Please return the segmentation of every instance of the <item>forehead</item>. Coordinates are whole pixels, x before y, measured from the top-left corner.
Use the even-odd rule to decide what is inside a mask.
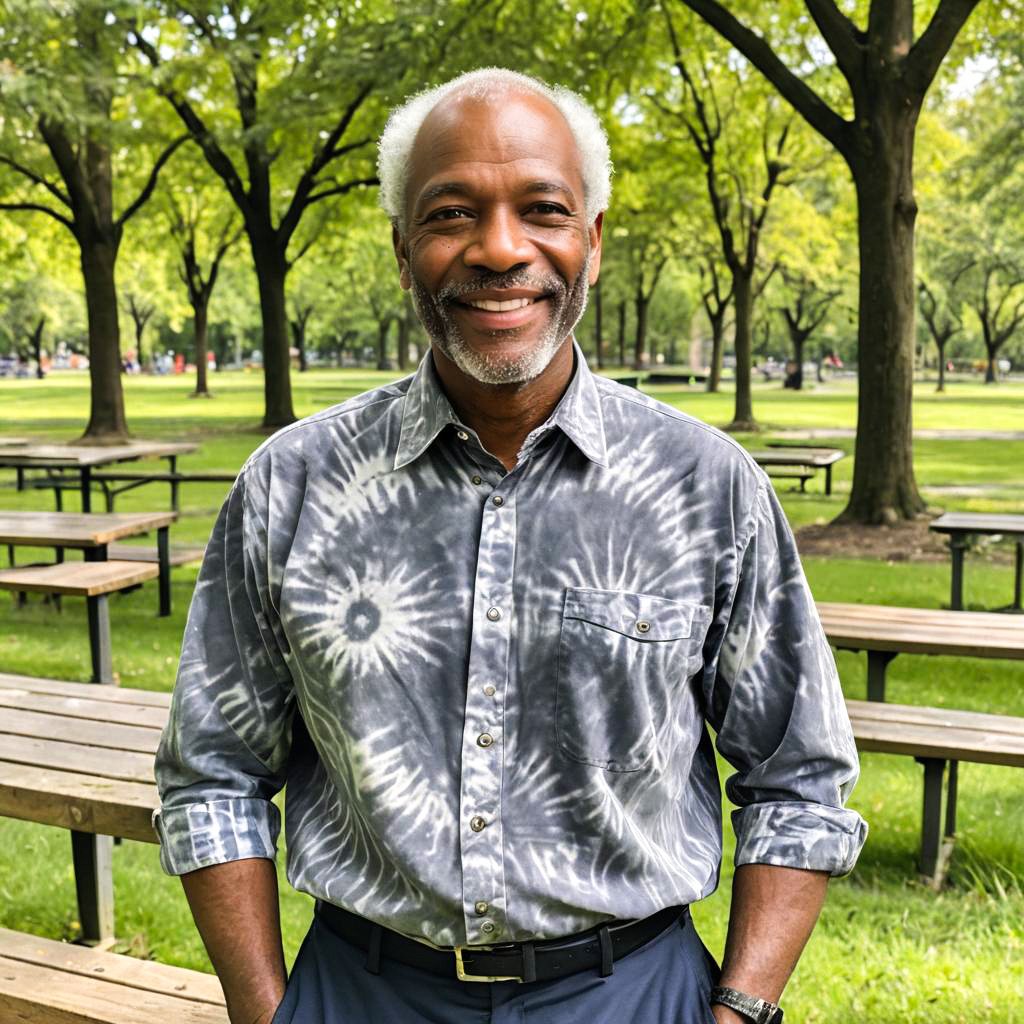
[[[413,144],[407,198],[412,205],[428,186],[441,181],[460,181],[470,188],[487,188],[494,184],[513,185],[516,181],[559,180],[582,201],[583,187],[579,153],[570,128],[561,112],[547,98],[531,93],[502,92],[481,97],[457,93],[440,101],[425,119]]]

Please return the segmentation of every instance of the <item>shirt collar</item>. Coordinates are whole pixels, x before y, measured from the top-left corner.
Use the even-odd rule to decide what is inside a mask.
[[[526,442],[528,446],[554,426],[559,426],[587,458],[603,467],[607,467],[607,448],[600,399],[594,377],[578,344],[574,338],[575,370],[570,385],[547,421],[533,432]],[[429,350],[421,362],[406,394],[400,436],[394,460],[394,469],[399,469],[411,463],[425,451],[448,424],[461,425],[441,386]]]

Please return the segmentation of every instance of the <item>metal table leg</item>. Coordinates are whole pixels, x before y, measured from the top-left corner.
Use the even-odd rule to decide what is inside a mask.
[[[949,542],[952,562],[951,571],[951,595],[950,606],[952,610],[963,610],[963,576],[964,554],[968,546],[968,539],[967,535],[952,533]]]
[[[867,666],[867,700],[885,702],[886,669],[888,665],[896,656],[896,652],[869,650],[867,654],[868,661]]]
[[[87,605],[92,674],[91,683],[113,684],[113,680],[109,610],[107,594],[86,597]]]
[[[1022,607],[1022,578],[1024,578],[1024,541],[1018,540],[1016,545],[1014,597],[1012,608],[1017,611],[1024,610]]]
[[[109,942],[114,936],[114,912],[112,870],[113,841],[111,837],[84,832],[72,831],[71,840],[77,900],[83,940],[92,944]]]
[[[82,504],[82,513],[91,513],[91,466],[81,466],[80,473]]]
[[[825,467],[825,495],[830,496],[832,492],[832,465],[830,464]]]
[[[165,617],[171,615],[171,589],[169,551],[169,528],[165,526],[157,529],[157,545],[159,572],[158,582],[159,586],[159,617]]]
[[[946,788],[946,805],[945,824],[943,824],[943,786],[946,773],[946,761],[940,758],[916,758],[924,767],[924,786],[922,810],[922,837],[919,870],[924,880],[934,889],[940,888],[944,880],[955,837],[957,782],[957,762],[950,761],[948,784]]]

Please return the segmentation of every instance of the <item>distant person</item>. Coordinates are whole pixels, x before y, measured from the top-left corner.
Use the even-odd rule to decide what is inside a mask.
[[[572,335],[599,271],[610,162],[600,122],[579,96],[509,71],[476,71],[416,97],[394,112],[380,141],[381,201],[391,218],[400,278],[432,343],[416,373],[285,428],[250,457],[218,519],[191,606],[171,715],[157,759],[162,864],[180,876],[236,1024],[514,1024],[691,1024],[781,1021],[778,999],[820,911],[829,876],[851,871],[866,833],[862,819],[842,805],[857,775],[857,757],[836,672],[785,518],[764,475],[736,442],[690,417],[591,372]],[[708,725],[735,772],[728,782],[738,843],[730,928],[721,975],[696,934],[687,907],[716,890],[722,859],[720,784]],[[286,987],[273,860],[280,824],[272,798],[287,782],[288,879],[317,900],[315,918]]]

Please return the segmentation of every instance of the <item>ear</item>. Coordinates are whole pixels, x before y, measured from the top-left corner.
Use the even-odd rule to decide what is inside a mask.
[[[603,223],[603,211],[598,214],[593,223],[588,229],[590,245],[590,262],[588,279],[591,287],[597,282],[600,270]]]
[[[400,278],[400,285],[402,289],[407,290],[411,289],[411,276],[406,245],[399,231],[397,224],[392,225],[392,238],[393,246],[398,265]]]

